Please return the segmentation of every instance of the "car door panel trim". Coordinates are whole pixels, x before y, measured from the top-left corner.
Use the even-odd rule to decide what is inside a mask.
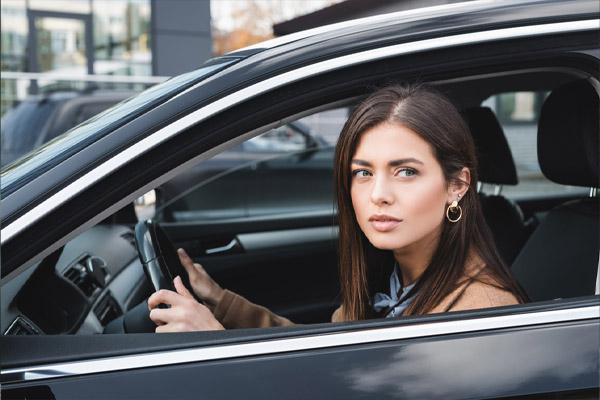
[[[329,226],[325,227],[304,228],[296,229],[291,229],[268,232],[260,232],[238,235],[239,241],[246,251],[251,251],[266,250],[288,246],[301,245],[306,245],[312,243],[324,243],[333,241],[337,239],[339,232],[338,227]]]
[[[148,151],[182,131],[226,109],[276,88],[292,83],[305,78],[366,62],[419,52],[436,50],[464,45],[471,45],[494,41],[538,36],[559,33],[597,30],[600,20],[594,19],[489,30],[428,39],[413,42],[403,43],[342,56],[295,69],[243,88],[236,92],[221,98],[201,108],[162,128],[99,165],[45,200],[5,227],[0,231],[1,243],[3,244],[62,204],[135,158]]]
[[[1,375],[3,384],[83,375],[181,364],[195,362],[204,362],[245,357],[261,356],[308,350],[335,348],[344,346],[369,344],[388,341],[431,337],[444,335],[490,331],[556,323],[581,322],[600,318],[600,308],[595,305],[575,308],[479,318],[463,320],[415,324],[397,327],[362,330],[301,337],[268,340],[266,341],[181,350],[163,351],[139,355],[118,356],[105,358],[2,370]]]

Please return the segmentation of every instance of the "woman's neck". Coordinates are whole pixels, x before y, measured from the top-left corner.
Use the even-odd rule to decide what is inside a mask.
[[[435,234],[424,238],[412,244],[406,248],[394,250],[394,257],[401,273],[403,287],[411,285],[419,279],[428,267],[432,259],[434,253],[439,243],[439,234],[437,231]]]

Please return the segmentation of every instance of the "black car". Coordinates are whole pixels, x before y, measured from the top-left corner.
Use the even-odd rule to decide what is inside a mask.
[[[21,156],[64,133],[70,129],[135,94],[135,91],[98,90],[91,87],[82,91],[53,91],[29,97],[10,110],[2,117],[1,126],[1,154],[0,161],[2,166],[9,164]]]
[[[600,317],[598,196],[600,13],[598,1],[534,1],[470,2],[409,11],[337,24],[280,38],[211,60],[198,69],[166,81],[84,123],[1,171],[2,292],[2,397],[7,398],[403,398],[450,399],[497,398],[598,398]],[[354,107],[375,88],[399,81],[426,81],[450,97],[464,114],[478,147],[484,211],[502,254],[533,301],[523,305],[399,318],[330,323],[331,312],[339,305],[336,258],[337,234],[331,179],[333,146],[292,150],[215,171],[163,203],[160,190],[190,170],[253,138],[291,122]],[[147,321],[147,297],[152,293],[134,244],[134,200],[154,189],[158,203],[154,217],[177,247],[185,247],[221,285],[298,323],[291,327],[155,335]],[[536,155],[519,158],[530,139],[538,145]]]

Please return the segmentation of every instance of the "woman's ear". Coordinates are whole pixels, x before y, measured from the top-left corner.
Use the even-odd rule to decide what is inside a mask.
[[[453,181],[448,188],[448,204],[450,204],[456,200],[458,201],[464,197],[470,186],[471,178],[470,170],[466,167],[462,167],[464,168],[458,173]]]

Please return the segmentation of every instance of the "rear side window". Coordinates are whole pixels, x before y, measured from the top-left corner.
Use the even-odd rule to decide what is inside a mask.
[[[543,175],[538,161],[537,150],[537,131],[541,107],[549,92],[542,91],[534,92],[511,92],[494,95],[485,100],[482,105],[492,109],[501,125],[512,153],[516,167],[519,184],[515,186],[505,185],[502,189],[502,195],[517,200],[534,197],[542,197],[573,193],[573,194],[588,193],[583,188],[557,184],[549,180]],[[487,184],[481,188],[484,193],[493,194],[496,190],[495,186]]]

